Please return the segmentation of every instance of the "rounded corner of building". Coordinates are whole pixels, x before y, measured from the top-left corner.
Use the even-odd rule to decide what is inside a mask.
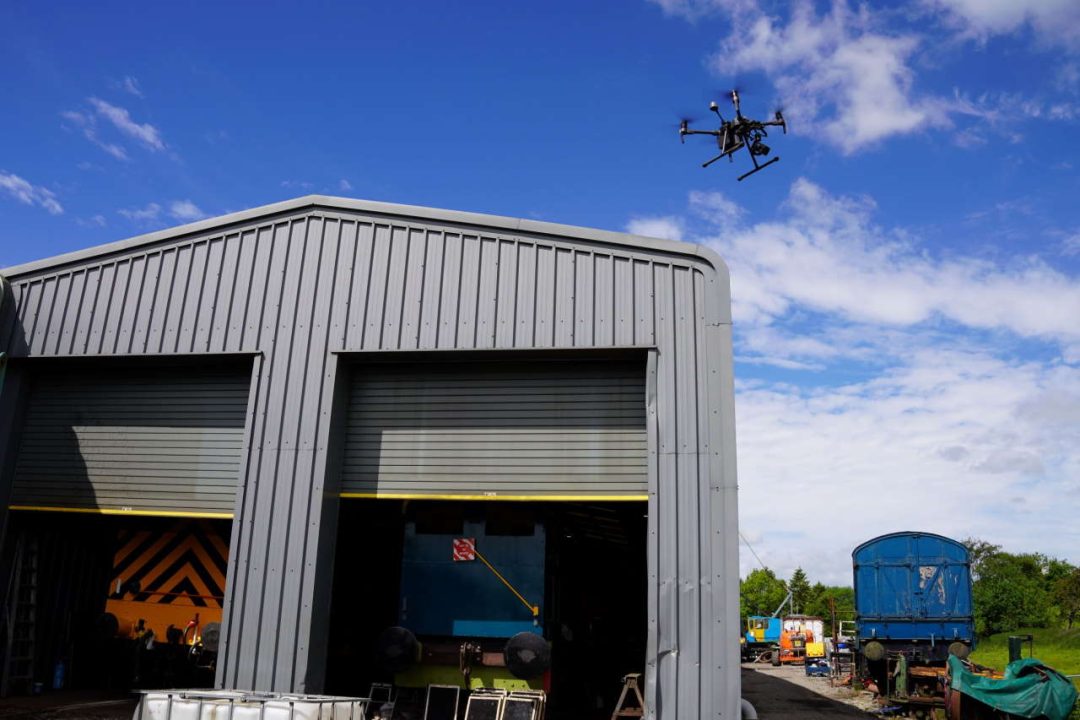
[[[706,245],[694,244],[696,254],[709,265],[716,274],[726,283],[730,283],[730,269],[727,263],[719,253]]]

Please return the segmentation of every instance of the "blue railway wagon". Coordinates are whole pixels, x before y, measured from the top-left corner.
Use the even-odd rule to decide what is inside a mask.
[[[919,532],[899,532],[878,537],[859,545],[853,552],[857,643],[868,660],[882,659],[888,650],[908,652],[914,660],[945,661],[950,653],[966,658],[974,646],[975,640],[972,605],[971,565],[969,551],[960,542],[938,535]]]

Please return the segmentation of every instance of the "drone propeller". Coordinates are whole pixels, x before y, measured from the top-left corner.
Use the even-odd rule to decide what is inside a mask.
[[[774,117],[775,121],[779,122],[782,128],[784,134],[787,134],[787,127],[786,120],[783,114],[783,108],[778,106],[774,112]]]

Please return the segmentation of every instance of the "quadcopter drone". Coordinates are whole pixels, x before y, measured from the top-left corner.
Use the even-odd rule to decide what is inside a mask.
[[[754,165],[753,169],[739,176],[736,180],[740,181],[780,160],[779,155],[761,164],[757,158],[767,156],[772,149],[761,140],[768,135],[766,126],[781,126],[785,135],[787,131],[786,122],[780,110],[776,111],[773,120],[759,121],[744,117],[741,113],[738,90],[731,90],[731,96],[735,111],[735,119],[728,121],[723,118],[715,101],[710,103],[710,110],[714,112],[720,120],[721,124],[718,130],[693,130],[689,128],[689,120],[683,119],[680,124],[680,141],[685,142],[686,135],[710,135],[716,137],[720,154],[704,163],[701,167],[706,167],[726,156],[732,162],[734,153],[745,147]]]

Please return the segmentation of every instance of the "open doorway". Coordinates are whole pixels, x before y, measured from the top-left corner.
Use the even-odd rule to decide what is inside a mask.
[[[644,671],[647,629],[646,510],[645,502],[490,502],[399,500],[343,500],[340,513],[328,654],[327,692],[367,696],[373,683],[393,683],[399,701],[394,717],[421,717],[428,685],[546,691],[548,718],[610,718],[624,674]]]
[[[224,596],[230,520],[159,517],[137,517],[46,511],[12,511],[4,551],[4,604],[0,637],[3,693],[13,695],[73,691],[123,693],[133,688],[188,687],[212,687]]]

